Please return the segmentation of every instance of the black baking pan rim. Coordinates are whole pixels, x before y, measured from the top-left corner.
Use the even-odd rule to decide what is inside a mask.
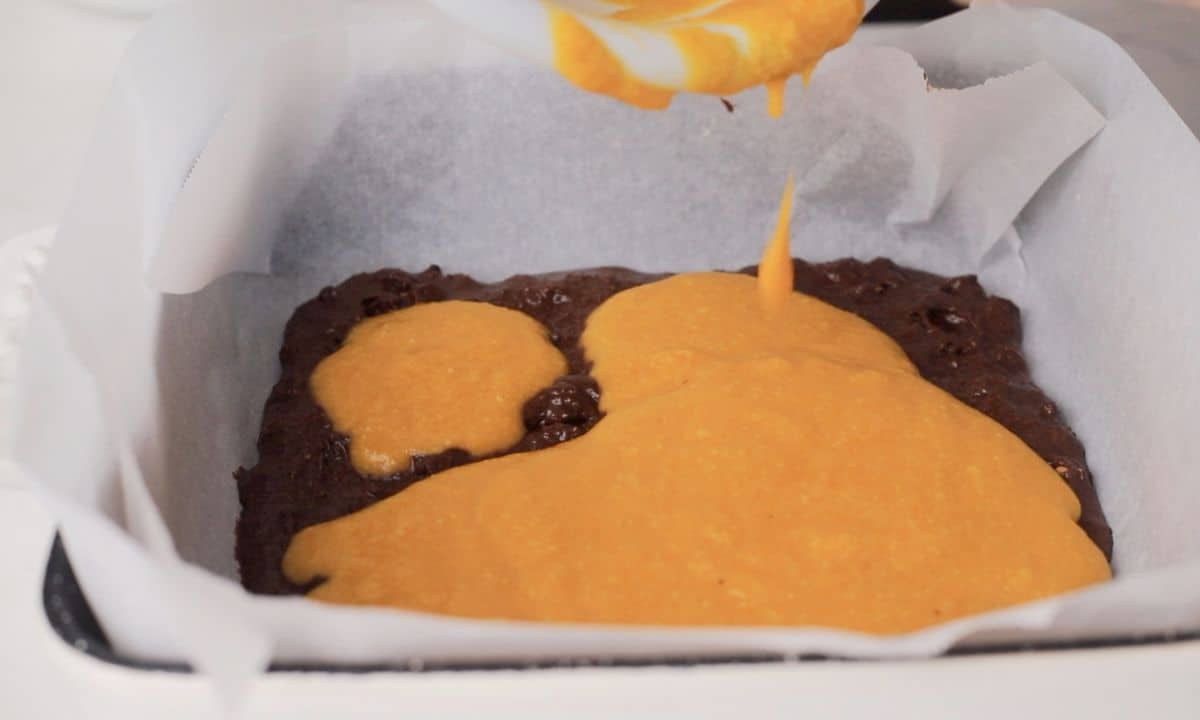
[[[799,662],[871,662],[875,661],[820,655],[784,656],[771,654],[756,655],[707,656],[702,658],[681,656],[629,659],[558,659],[530,662],[455,662],[342,665],[311,663],[273,663],[269,672],[312,672],[345,674],[536,670],[566,668],[623,667],[684,667],[738,664],[775,664]],[[79,585],[60,537],[56,534],[48,559],[43,584],[43,606],[48,622],[62,641],[76,650],[99,661],[131,669],[155,672],[190,673],[192,669],[184,663],[150,662],[124,656],[115,650],[102,630]],[[1200,640],[1200,628],[1186,631],[1071,641],[1060,641],[983,645],[951,649],[945,655],[951,657],[1024,653],[1040,653],[1169,644]]]
[[[963,5],[950,0],[882,0],[864,17],[865,23],[917,22],[930,21],[963,10]]]

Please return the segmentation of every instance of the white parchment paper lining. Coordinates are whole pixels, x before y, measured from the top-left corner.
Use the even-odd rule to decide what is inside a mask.
[[[734,114],[710,97],[683,97],[665,113],[644,113],[574,90],[547,69],[513,60],[419,2],[219,1],[167,9],[138,37],[122,66],[80,183],[39,283],[22,350],[13,451],[51,506],[86,594],[118,650],[141,658],[183,659],[233,688],[274,659],[331,662],[823,652],[856,657],[930,656],[962,640],[1102,636],[1200,626],[1200,449],[1190,425],[1200,396],[1200,314],[1192,310],[1200,233],[1200,145],[1129,58],[1106,37],[1053,13],[987,5],[914,30],[892,48],[851,45],[826,58],[809,89],[793,85],[790,113],[780,122],[766,119],[761,92],[736,97]],[[1084,440],[1116,541],[1117,581],[1084,592],[886,639],[812,628],[706,629],[603,628],[473,621],[249,596],[236,585],[231,533],[238,509],[232,469],[253,463],[259,411],[276,375],[280,330],[294,306],[328,282],[391,264],[416,270],[431,262],[486,278],[607,263],[658,271],[735,267],[752,263],[770,226],[779,189],[790,170],[798,175],[795,251],[811,259],[883,256],[940,273],[978,272],[987,286],[1022,306],[1034,376],[1058,399]]]

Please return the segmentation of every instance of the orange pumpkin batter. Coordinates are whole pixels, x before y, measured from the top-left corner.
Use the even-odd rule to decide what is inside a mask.
[[[434,454],[457,447],[479,456],[507,449],[520,439],[525,432],[520,413],[526,400],[566,371],[567,361],[547,339],[547,331],[538,322],[519,312],[480,302],[447,301],[420,305],[364,320],[353,329],[341,348],[318,365],[310,381],[314,397],[330,417],[336,429],[352,437],[351,458],[357,470],[368,475],[385,475],[408,468],[412,456]]]
[[[473,617],[572,622],[677,625],[817,625],[897,634],[954,618],[1080,588],[1111,577],[1104,556],[1077,525],[1079,502],[1061,478],[1011,432],[919,377],[896,343],[867,322],[789,289],[785,223],[782,217],[774,245],[765,252],[759,278],[723,273],[689,273],[618,293],[592,313],[582,340],[601,388],[605,417],[586,435],[546,450],[502,457],[448,470],[358,513],[309,528],[294,537],[283,570],[297,584],[327,578],[310,596],[330,602],[387,606]],[[477,303],[441,303],[402,310],[365,322],[346,345],[354,351],[339,374],[313,378],[325,408],[363,402],[403,407],[415,393],[460,397],[481,385],[456,386],[438,352],[423,354],[419,337],[403,352],[376,353],[359,337],[425,312],[477,342],[483,359],[503,365],[508,357],[540,357],[542,377],[506,387],[503,399],[480,418],[484,427],[503,415],[519,425],[520,403],[563,368],[539,331],[526,322],[482,323]],[[469,445],[477,429],[467,415],[439,429],[440,447]],[[423,433],[420,420],[400,417],[371,429],[409,439]],[[352,429],[352,449],[364,440]]]

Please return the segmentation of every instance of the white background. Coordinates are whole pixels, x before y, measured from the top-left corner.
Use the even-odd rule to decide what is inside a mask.
[[[249,691],[247,716],[326,717],[353,714],[398,715],[444,711],[561,715],[648,714],[691,706],[691,715],[795,715],[806,708],[864,717],[931,716],[1011,717],[1015,715],[1121,717],[1200,717],[1200,642],[1161,647],[943,660],[901,664],[824,664],[680,670],[615,670],[463,674],[432,676],[271,676]],[[88,9],[64,0],[0,0],[0,240],[53,223],[66,199],[94,117],[122,49],[141,19]],[[209,717],[220,714],[200,679],[125,671],[99,664],[62,645],[47,625],[40,607],[41,577],[52,529],[35,499],[0,465],[0,706],[0,717]],[[1193,94],[1198,67],[1182,69],[1171,64],[1171,48],[1181,42],[1200,46],[1200,38],[1174,38],[1168,25],[1123,40],[1188,121],[1200,117],[1200,100]],[[1144,26],[1145,13],[1131,13],[1129,26]],[[886,33],[868,28],[866,39]]]

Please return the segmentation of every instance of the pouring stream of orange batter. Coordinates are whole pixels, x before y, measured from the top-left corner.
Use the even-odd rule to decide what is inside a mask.
[[[794,176],[789,176],[781,199],[774,233],[764,249],[758,269],[758,285],[763,304],[769,312],[783,307],[793,292],[794,280],[794,271],[790,251],[790,225],[793,208],[795,189]]]
[[[728,273],[688,273],[618,293],[591,314],[582,341],[600,387],[605,416],[588,434],[549,449],[486,460],[438,474],[363,511],[301,531],[284,557],[284,573],[298,584],[326,578],[310,595],[328,602],[388,606],[471,617],[570,622],[675,625],[815,625],[889,634],[1076,589],[1111,577],[1105,558],[1076,524],[1081,507],[1063,480],[1008,430],[922,379],[893,340],[852,314],[790,290],[786,221],[788,190],[775,242],[764,255],[760,279]],[[562,370],[544,332],[514,318],[478,315],[502,311],[474,302],[411,307],[376,318],[319,367],[312,388],[325,409],[381,402],[403,408],[419,392],[422,406],[457,407],[464,398],[495,392],[497,379],[486,370],[516,356],[540,358],[539,372],[441,427],[429,448],[422,419],[397,413],[386,427],[335,424],[350,435],[355,465],[370,474],[377,435],[393,435],[391,448],[428,449],[467,445],[477,428],[519,424],[520,400]],[[426,356],[419,338],[362,349],[359,336],[393,324],[421,323],[418,313],[436,314],[437,323],[470,326],[470,333],[444,333]],[[498,448],[516,438],[500,432],[478,447]],[[456,349],[463,359],[450,378],[442,367]]]

